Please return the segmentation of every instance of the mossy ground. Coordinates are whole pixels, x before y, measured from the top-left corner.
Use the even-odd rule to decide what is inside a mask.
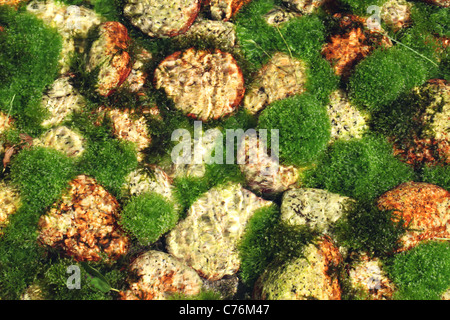
[[[338,78],[319,51],[337,29],[336,23],[323,9],[273,28],[266,24],[262,17],[276,5],[281,5],[282,0],[253,0],[234,17],[240,50],[229,49],[242,69],[248,86],[256,72],[277,50],[307,62],[306,94],[275,103],[268,107],[259,119],[241,109],[231,116],[204,125],[205,129],[217,127],[221,129],[282,128],[281,155],[286,163],[299,165],[315,163],[304,182],[305,186],[322,188],[357,199],[360,203],[337,225],[342,243],[355,250],[367,250],[381,254],[391,250],[402,229],[390,224],[389,213],[382,214],[370,204],[373,199],[402,182],[413,180],[434,183],[448,189],[450,185],[449,166],[427,166],[412,168],[393,156],[392,145],[385,139],[394,132],[400,134],[414,129],[415,122],[404,117],[421,104],[411,101],[410,90],[433,78],[450,79],[449,48],[443,50],[431,39],[450,36],[449,9],[413,1],[412,26],[397,32],[387,28],[388,35],[397,42],[389,49],[379,48],[356,66],[348,80]],[[159,205],[171,212],[171,204],[154,198],[121,199],[120,187],[127,174],[139,166],[133,146],[115,139],[107,119],[99,124],[94,111],[101,106],[138,110],[143,105],[157,105],[164,121],[147,116],[153,143],[145,158],[146,163],[163,163],[174,144],[170,137],[173,130],[183,128],[193,131],[193,120],[183,116],[163,92],[154,89],[151,83],[144,85],[145,101],[121,89],[107,98],[99,96],[93,89],[97,74],[85,72],[83,55],[75,55],[72,60],[73,84],[87,99],[85,112],[76,113],[67,125],[79,130],[87,140],[87,150],[81,159],[72,159],[50,149],[33,147],[18,149],[10,164],[3,172],[1,178],[10,181],[20,189],[23,205],[10,221],[0,243],[0,299],[18,299],[27,287],[34,283],[46,289],[50,299],[116,299],[115,291],[101,292],[97,287],[82,285],[83,290],[65,290],[66,268],[74,262],[36,244],[38,219],[63,193],[69,181],[78,174],[90,174],[122,202],[126,218],[148,210],[150,216]],[[24,5],[16,11],[0,5],[0,24],[7,32],[0,32],[0,110],[14,118],[16,126],[0,137],[7,145],[20,145],[22,132],[36,138],[44,130],[40,125],[46,114],[40,104],[41,95],[57,77],[61,38],[57,32],[26,12]],[[279,198],[275,198],[273,207],[256,212],[240,245],[242,264],[239,275],[249,290],[260,273],[273,261],[284,262],[301,255],[302,245],[314,240],[315,234],[309,230],[286,225],[279,221]],[[397,256],[390,263],[392,277],[400,289],[397,298],[435,299],[448,284],[448,265],[436,261],[448,255],[448,244],[427,244],[410,253]],[[152,71],[160,61],[173,52],[191,47],[212,48],[212,42],[205,38],[194,42],[173,41],[169,39],[150,39],[121,15],[124,0],[60,0],[68,5],[83,5],[96,11],[106,19],[123,23],[134,41],[132,49],[141,46],[151,52],[154,58],[145,67]],[[347,89],[356,107],[370,112],[372,133],[360,139],[326,144],[330,129],[324,113],[329,94],[337,88]],[[174,181],[182,216],[193,202],[203,193],[213,187],[229,181],[246,184],[238,166],[213,164],[206,167],[204,178],[181,178]],[[174,219],[168,219],[156,234],[147,234],[145,229],[155,221],[136,225],[129,220],[125,222],[136,238],[141,240],[131,254],[112,266],[93,264],[114,288],[120,289],[126,277],[125,269],[132,255],[146,248],[158,247],[157,239],[173,225]],[[339,11],[365,15],[367,6],[376,1],[342,0],[337,4]],[[422,271],[414,272],[425,258],[437,262]],[[430,285],[426,280],[438,277],[438,281]],[[203,298],[217,297],[206,292]]]

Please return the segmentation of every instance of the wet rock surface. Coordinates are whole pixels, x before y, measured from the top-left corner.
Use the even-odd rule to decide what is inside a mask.
[[[218,280],[227,275],[232,275],[238,271],[240,264],[237,244],[245,229],[245,225],[257,209],[267,206],[271,203],[258,197],[238,184],[232,184],[227,186],[213,188],[203,195],[189,208],[186,218],[180,222],[169,234],[167,238],[168,251],[176,257],[184,261],[203,277],[209,280]]]
[[[166,93],[175,103],[175,107],[187,115],[200,120],[205,121],[221,118],[233,112],[243,97],[245,90],[242,72],[231,54],[221,51],[217,49],[212,52],[192,48],[185,51],[177,52],[166,58],[158,67],[155,72],[155,84],[157,89],[163,88]]]
[[[52,247],[73,258],[78,261],[98,261],[103,258],[107,261],[112,261],[126,254],[130,243],[128,238],[119,230],[116,219],[120,209],[118,201],[93,179],[82,174],[70,182],[70,189],[63,199],[55,204],[46,215],[42,216],[39,222],[40,231],[38,241],[44,245]]]
[[[195,271],[172,256],[164,252],[152,250],[145,252],[137,257],[130,265],[129,269],[137,280],[130,280],[129,289],[120,293],[122,300],[163,300],[168,299],[170,295],[177,294],[189,296],[200,293],[203,284],[200,278]]]
[[[450,216],[450,192],[438,186],[427,183],[413,182],[409,182],[400,185],[392,190],[385,193],[378,200],[378,206],[386,210],[393,210],[397,215],[403,219],[410,230],[400,239],[401,243],[400,251],[408,250],[418,245],[421,241],[430,240],[437,238],[449,238],[450,234],[449,226]]]

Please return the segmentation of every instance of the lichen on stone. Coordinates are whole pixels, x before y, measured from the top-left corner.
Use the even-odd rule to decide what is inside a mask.
[[[232,275],[238,271],[240,263],[237,245],[243,234],[247,223],[257,209],[270,205],[271,202],[258,197],[238,184],[231,184],[224,186],[214,187],[197,199],[188,210],[186,218],[179,222],[177,226],[170,232],[166,240],[169,252],[189,265],[203,277],[209,280],[218,280],[227,275]]]
[[[151,250],[143,253],[133,260],[128,269],[133,276],[129,281],[129,289],[119,293],[122,300],[167,300],[172,294],[194,295],[198,294],[202,288],[202,281],[195,271],[185,264],[171,255],[160,251]]]

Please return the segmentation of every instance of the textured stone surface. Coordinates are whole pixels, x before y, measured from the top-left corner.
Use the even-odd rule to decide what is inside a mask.
[[[450,85],[447,81],[436,79],[437,80],[432,80],[427,83],[422,90],[428,91],[433,97],[432,101],[427,108],[424,117],[424,124],[426,127],[425,134],[432,137],[437,140],[442,140],[450,142]]]
[[[60,201],[54,204],[48,213],[39,219],[39,233],[38,241],[43,245],[52,247],[73,258],[78,261],[97,261],[103,258],[107,261],[115,260],[127,253],[130,242],[119,229],[116,221],[120,208],[118,201],[93,179],[84,175],[80,175],[70,182],[70,188]]]
[[[120,293],[122,300],[166,300],[171,294],[194,295],[200,293],[202,286],[202,281],[195,271],[172,256],[164,252],[151,250],[140,255],[129,265],[129,271],[134,275],[130,281],[129,289]]]
[[[172,37],[186,32],[191,25],[195,20],[200,10],[201,0],[169,0],[165,1],[155,0],[128,0],[124,8],[124,14],[131,22],[135,26],[151,37]]]
[[[94,11],[83,6],[67,5],[51,0],[41,1],[33,0],[27,6],[27,10],[35,15],[49,25],[57,29],[63,39],[63,44],[60,61],[61,69],[61,74],[69,71],[70,63],[70,55],[75,52],[84,52],[85,46],[87,42],[88,33],[101,24],[102,18]]]
[[[84,144],[85,142],[83,137],[78,133],[72,130],[65,126],[61,126],[59,127],[53,128],[44,133],[41,137],[33,140],[33,145],[48,147],[59,151],[70,157],[78,157],[85,151]]]
[[[288,10],[280,6],[275,6],[275,7],[265,14],[264,17],[266,23],[272,26],[278,26],[285,22],[286,22],[296,17],[302,16],[301,15],[301,14],[291,11]]]
[[[411,22],[410,18],[411,14],[411,10],[412,4],[404,0],[389,0],[382,6],[381,11],[381,17],[384,22],[389,25],[395,29],[399,29],[409,25]]]
[[[344,15],[339,13],[332,16],[339,22],[339,30],[330,36],[330,41],[322,48],[322,55],[329,61],[335,72],[338,76],[348,77],[356,64],[375,50],[376,44],[388,47],[392,45],[389,39],[383,36],[377,31],[371,32],[367,27],[367,23],[365,18],[352,15]]]
[[[272,57],[268,63],[259,71],[255,78],[255,80],[246,94],[244,100],[244,108],[253,114],[257,113],[269,104],[277,100],[280,100],[296,94],[300,94],[305,91],[306,75],[306,66],[304,62],[300,60],[293,59],[285,53],[277,52]]]
[[[254,292],[254,299],[273,300],[341,300],[341,289],[337,278],[332,276],[332,270],[342,262],[342,258],[338,250],[328,237],[324,237],[317,246],[313,244],[308,245],[304,250],[304,256],[293,260],[281,266],[267,268],[256,282]]]
[[[284,4],[289,8],[293,10],[297,11],[303,14],[310,14],[316,9],[322,6],[326,1],[327,0],[283,0]]]
[[[107,116],[111,119],[114,136],[119,139],[131,142],[135,144],[136,148],[138,161],[143,161],[145,157],[144,152],[146,149],[150,147],[152,140],[145,117],[141,114],[137,114],[134,110],[129,110],[111,109],[107,111]]]
[[[258,197],[249,191],[244,189],[238,184],[231,184],[226,186],[216,187],[210,190],[197,199],[189,209],[186,218],[180,222],[169,234],[167,238],[168,251],[176,257],[184,261],[193,268],[203,277],[209,280],[218,280],[227,275],[231,275],[237,272],[240,266],[239,255],[237,249],[237,245],[243,234],[247,223],[257,209],[270,205],[271,202]]]
[[[209,12],[212,18],[216,20],[222,20],[227,21],[234,15],[239,11],[242,6],[250,2],[252,0],[205,0],[205,5],[209,8]]]
[[[230,49],[236,46],[237,42],[236,32],[234,24],[230,22],[202,19],[198,18],[189,29],[186,33],[172,38],[176,41],[184,43],[192,41],[195,43],[202,41],[208,41],[208,43],[212,43],[215,47],[220,48]]]
[[[450,85],[445,80],[439,79],[434,79],[429,81],[424,85],[414,89],[414,93],[421,105],[417,112],[412,116],[413,124],[409,133],[404,136],[395,136],[390,138],[394,143],[394,150],[395,154],[399,155],[403,161],[416,167],[421,167],[423,164],[434,165],[450,164]]]
[[[381,209],[392,210],[405,220],[405,225],[408,225],[410,229],[400,240],[401,246],[397,251],[402,251],[410,249],[416,246],[423,240],[431,240],[437,238],[450,238],[450,192],[438,186],[427,183],[417,182],[408,182],[402,184],[391,190],[383,194],[378,200],[378,205]]]
[[[81,111],[85,103],[83,96],[77,92],[71,83],[71,76],[63,76],[57,79],[56,79],[48,91],[44,92],[41,104],[50,114],[42,123],[42,126],[47,127],[56,126],[67,120],[72,113],[76,111]]]
[[[133,56],[134,62],[129,75],[128,76],[122,86],[135,93],[140,93],[146,84],[147,82],[149,70],[146,69],[146,64],[150,62],[153,58],[152,54],[148,51],[143,48],[139,48]]]
[[[151,192],[155,192],[165,197],[170,201],[174,201],[174,197],[173,193],[174,189],[171,183],[171,179],[169,177],[160,167],[155,166],[145,167],[146,168],[137,169],[129,174],[126,178],[126,182],[123,186],[123,190],[127,196],[137,196],[142,194]]]
[[[8,222],[9,216],[13,214],[17,211],[20,206],[20,195],[18,190],[14,187],[10,185],[3,181],[0,181],[0,236],[3,232],[3,229],[7,226]]]
[[[341,90],[335,90],[330,96],[330,101],[327,107],[328,114],[331,121],[331,142],[340,139],[346,140],[354,138],[358,139],[370,129],[367,123],[369,116],[359,111],[356,107],[351,104],[345,91]]]
[[[280,164],[276,158],[269,156],[270,150],[266,150],[260,146],[265,144],[262,144],[260,139],[254,135],[248,135],[242,142],[238,151],[237,162],[242,173],[244,174],[247,185],[252,190],[267,193],[280,193],[294,186],[298,182],[301,170],[293,166],[287,166]]]
[[[98,69],[98,77],[97,90],[100,95],[107,96],[113,93],[126,79],[131,72],[132,64],[131,58],[127,50],[129,46],[130,39],[126,27],[118,22],[105,22],[100,27],[99,34],[99,38],[93,42],[88,54],[87,71],[91,72]]]
[[[223,144],[223,136],[221,131],[217,128],[212,128],[214,129],[197,131],[197,136],[191,139],[189,153],[187,154],[191,157],[184,158],[180,161],[172,159],[173,163],[167,171],[171,178],[184,177],[200,178],[205,176],[206,170],[206,164],[214,161],[213,154],[218,144]],[[178,157],[178,154],[174,155]]]
[[[161,62],[155,72],[155,84],[157,89],[163,88],[168,96],[174,101],[175,107],[187,115],[200,120],[205,121],[221,118],[233,112],[241,101],[245,91],[244,81],[242,72],[231,54],[217,50],[211,52],[204,50],[197,50],[193,48],[184,51],[174,53]]]
[[[306,225],[316,230],[326,233],[330,231],[335,223],[343,214],[346,208],[347,202],[352,201],[350,198],[338,195],[322,189],[306,188],[290,189],[283,194],[281,208],[281,219],[295,225]]]
[[[387,276],[386,272],[383,270],[383,266],[381,262],[378,258],[371,258],[364,256],[352,264],[348,272],[350,282],[353,288],[356,289],[359,295],[366,299],[373,300],[390,300],[395,290],[395,285]]]

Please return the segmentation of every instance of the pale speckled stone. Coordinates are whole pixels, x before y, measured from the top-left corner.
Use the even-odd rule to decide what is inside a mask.
[[[293,260],[281,265],[273,265],[268,267],[257,280],[253,295],[253,299],[274,300],[341,300],[341,289],[338,281],[336,277],[332,277],[330,271],[335,268],[342,262],[342,258],[338,250],[328,237],[324,237],[317,246],[314,244],[307,245],[303,252],[304,256]]]
[[[226,49],[230,49],[236,46],[237,42],[237,38],[236,34],[235,25],[230,22],[218,21],[203,19],[198,18],[192,25],[187,32],[181,35],[177,36],[172,39],[175,41],[181,41],[185,42],[190,41],[200,41],[204,39],[211,42],[218,48]]]
[[[340,139],[345,140],[354,139],[352,138],[358,139],[362,137],[369,129],[367,122],[369,118],[368,114],[363,113],[350,103],[348,96],[345,91],[340,89],[333,92],[330,96],[330,101],[327,107],[327,111],[331,122],[331,138],[330,142]]]
[[[294,18],[301,16],[301,14],[291,11],[279,6],[276,6],[264,15],[264,19],[266,23],[272,26],[278,26]]]
[[[44,94],[42,98],[41,105],[49,112],[49,116],[42,122],[42,126],[47,128],[60,125],[64,121],[69,119],[70,115],[77,111],[81,111],[85,103],[84,97],[75,90],[70,81],[71,80],[70,76],[62,76],[54,81],[50,88]]]
[[[389,25],[397,29],[402,28],[406,26],[410,23],[411,10],[412,4],[404,0],[390,0],[383,4],[381,11],[381,17],[384,22]]]
[[[314,10],[322,6],[326,1],[327,0],[283,0],[283,3],[289,8],[304,14],[309,14],[313,13]]]
[[[145,252],[132,261],[129,267],[129,271],[135,275],[130,282],[129,289],[120,293],[122,300],[166,300],[173,294],[194,295],[199,293],[203,285],[201,279],[194,270],[169,254],[159,251],[152,250]]]
[[[155,166],[148,167],[137,169],[128,174],[125,180],[126,180],[122,188],[125,195],[130,196],[136,196],[147,193],[153,192],[157,193],[161,195],[170,201],[175,202],[174,195],[174,187],[172,186],[170,177],[159,167]]]
[[[231,184],[213,188],[198,198],[188,210],[186,218],[179,222],[177,226],[170,232],[166,240],[168,251],[176,257],[184,261],[194,269],[203,277],[209,280],[218,280],[227,275],[231,275],[237,272],[240,266],[240,261],[237,246],[243,234],[249,220],[257,209],[268,206],[272,203],[256,196],[248,190],[242,188],[240,184]]]
[[[61,152],[70,157],[78,157],[82,155],[85,149],[84,147],[85,139],[78,133],[72,130],[65,126],[61,126],[59,127],[53,128],[44,133],[43,135],[38,138],[34,139],[33,145],[38,146],[42,146],[54,149]]]
[[[271,58],[267,64],[260,69],[244,98],[244,108],[254,115],[259,112],[272,102],[283,99],[296,94],[300,94],[305,91],[306,75],[306,63],[300,60],[293,59],[285,53],[277,52]]]
[[[125,5],[124,10],[124,15],[129,19],[132,24],[151,37],[162,37],[160,38],[172,37],[186,32],[199,13],[201,0],[172,0],[168,1],[152,0],[128,0]]]
[[[381,262],[378,258],[371,258],[364,256],[352,264],[349,270],[349,279],[353,288],[357,290],[359,295],[366,299],[373,300],[391,300],[393,294],[396,289],[394,283],[388,278]]]
[[[306,225],[316,230],[326,233],[330,231],[335,223],[341,218],[348,204],[352,199],[320,189],[308,188],[299,188],[286,191],[283,195],[281,207],[281,219],[295,225]]]
[[[179,163],[177,162],[173,163],[171,167],[167,171],[170,177],[174,178],[181,177],[191,177],[200,178],[204,176],[206,172],[206,164],[214,161],[213,153],[218,143],[223,143],[223,136],[221,132],[217,127],[206,131],[198,131],[197,137],[195,136],[191,138],[189,151],[190,159]]]
[[[237,162],[242,173],[244,174],[247,185],[251,190],[271,194],[280,193],[295,186],[299,179],[301,170],[293,166],[286,166],[278,163],[279,161],[269,155],[270,150],[264,150],[261,146],[261,140],[255,135],[248,135],[242,141],[239,148],[237,158]]]

